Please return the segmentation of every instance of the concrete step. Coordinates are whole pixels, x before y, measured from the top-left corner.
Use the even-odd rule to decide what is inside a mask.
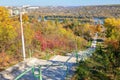
[[[34,65],[36,66],[43,65],[49,65],[47,66],[42,66],[41,71],[42,69],[42,74],[43,80],[63,80],[67,79],[67,80],[71,78],[74,74],[76,65],[76,59],[75,54],[70,54],[66,56],[57,55],[53,57],[55,58],[53,58],[49,60],[45,60],[34,58],[26,59],[26,60],[19,63],[9,68],[4,71],[0,72],[0,80],[13,80],[19,75],[26,70]],[[88,57],[92,55],[90,55],[91,53],[92,48],[91,50],[90,48],[84,51],[80,51],[78,54],[79,56],[79,60],[82,60],[80,59],[84,60]],[[23,76],[20,80],[39,80],[36,77],[35,78],[33,74],[30,70],[28,73]],[[68,65],[68,72],[66,72],[67,68]],[[35,68],[36,71],[38,71],[38,68]],[[54,66],[57,65],[59,66]]]

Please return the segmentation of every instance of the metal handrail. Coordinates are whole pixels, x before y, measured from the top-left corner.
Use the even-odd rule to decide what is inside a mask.
[[[67,67],[66,72],[65,76],[66,74],[66,78],[68,73],[69,68],[68,64],[67,64],[69,60],[73,57],[74,54],[72,54],[66,61],[65,63],[57,64],[43,65],[41,65],[37,68],[39,68],[39,74],[35,74],[35,66],[33,66],[22,73],[13,80],[18,80],[19,79],[23,76],[28,72],[32,70],[32,72],[34,76],[35,77],[40,79],[38,80],[42,80],[42,72],[41,67],[49,66],[43,71],[47,70],[50,66],[61,66],[65,67],[66,66]],[[78,58],[79,58],[76,50],[76,60],[78,63]]]
[[[32,65],[32,67],[28,69],[15,78],[14,80],[18,80],[19,79],[23,76],[28,72],[32,70],[34,67]]]
[[[35,77],[40,79],[38,80],[42,80],[42,72],[41,67],[45,66],[43,67],[48,66],[48,67],[53,66],[64,66],[60,64],[52,65],[54,64],[51,65],[41,65],[37,68],[39,68],[39,74],[35,74],[35,66],[33,66],[28,69],[16,77],[14,80],[18,80],[26,74],[27,72],[32,71],[32,72],[34,76]],[[68,70],[68,66],[67,69],[66,74]]]
[[[41,66],[39,66],[39,74],[35,74],[34,71],[35,73],[35,66],[32,66],[32,67],[28,69],[16,77],[14,80],[18,80],[26,74],[27,72],[32,71],[32,72],[35,78],[36,77],[40,79],[38,80],[42,80],[42,77]]]
[[[41,65],[37,68],[39,68],[39,74],[35,74],[35,65],[34,68],[33,67],[32,72],[34,76],[35,77],[40,79],[38,80],[42,80],[42,76]]]

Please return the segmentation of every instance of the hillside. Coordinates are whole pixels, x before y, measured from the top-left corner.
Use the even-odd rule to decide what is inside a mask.
[[[120,17],[120,5],[105,5],[101,6],[75,6],[77,7],[73,6],[69,7],[64,7],[60,6],[56,7],[48,6],[50,7],[40,7],[38,8],[33,10],[33,8],[28,8],[27,11],[32,14],[43,15],[55,15],[59,16],[57,15],[64,16],[62,15],[67,16],[73,16],[88,17]]]

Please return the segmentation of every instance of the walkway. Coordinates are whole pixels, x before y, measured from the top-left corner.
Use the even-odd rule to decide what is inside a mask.
[[[75,71],[76,63],[76,56],[80,62],[80,60],[84,60],[93,55],[91,54],[94,52],[96,45],[97,33],[96,33],[95,37],[92,43],[92,45],[95,45],[94,48],[88,48],[87,50],[78,52],[78,55],[74,54],[75,53],[68,54],[65,56],[56,55],[53,59],[49,60],[43,60],[34,58],[26,59],[26,60],[15,65],[9,68],[4,71],[0,72],[0,80],[13,80],[19,75],[25,71],[31,68],[33,65],[36,66],[35,69],[35,74],[37,74],[39,69],[37,66],[42,65],[41,69],[42,71],[41,70],[42,74],[42,80],[70,80],[73,75]],[[37,80],[39,79],[34,76],[32,71],[29,71],[26,75],[22,76],[19,80]]]
[[[2,72],[0,72],[0,80],[13,80],[24,71],[33,66],[33,65],[37,66],[42,65],[47,65],[42,67],[42,69],[41,67],[43,80],[70,80],[70,79],[73,75],[75,71],[76,63],[76,59],[75,54],[67,54],[67,56],[63,56],[57,55],[52,59],[47,61],[48,60],[43,60],[34,58],[28,59],[22,62],[18,63],[18,64],[13,66]],[[92,52],[95,50],[92,48],[90,48],[84,51],[80,51],[78,54],[79,60],[83,60],[92,55]],[[34,78],[32,71],[29,71],[28,73],[18,80],[38,80],[35,76]],[[35,71],[38,72],[38,68],[36,66]],[[65,65],[69,66],[68,67],[68,72],[66,72],[67,68]],[[60,65],[58,66],[53,66],[55,65]]]
[[[66,76],[66,68],[67,67],[63,66],[62,65],[65,64],[65,60],[68,60],[66,59],[70,57],[66,56],[68,57],[64,56],[60,56],[58,55],[54,58],[52,59],[54,60],[48,60],[50,61],[44,60],[42,60],[34,58],[28,59],[22,62],[18,63],[18,64],[11,67],[2,72],[0,72],[0,80],[13,80],[24,71],[31,67],[32,67],[32,65],[38,66],[41,65],[48,65],[48,66],[42,67],[42,74],[43,80],[65,80]],[[75,68],[73,71],[73,66],[75,66],[75,59],[72,60],[72,57],[71,59],[67,64],[68,66],[69,64],[69,74],[73,75],[73,74],[75,70]],[[36,80],[38,79],[34,77],[32,73],[32,71],[31,71],[28,73],[19,80]],[[58,58],[62,58],[62,61],[57,60]],[[61,65],[61,66],[49,66],[50,65]],[[36,66],[36,72],[38,68]]]

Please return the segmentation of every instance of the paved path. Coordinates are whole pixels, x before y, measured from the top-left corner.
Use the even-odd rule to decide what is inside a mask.
[[[70,57],[66,56],[58,56],[60,55],[56,56],[53,60],[46,61],[48,60],[41,60],[34,58],[28,59],[22,62],[17,64],[17,65],[11,67],[2,72],[0,72],[0,80],[15,80],[13,79],[24,71],[31,67],[33,65],[37,66],[42,65],[60,65],[65,64],[65,61]],[[66,76],[66,68],[67,70],[66,66],[62,67],[64,66],[45,66],[47,67],[42,67],[42,74],[43,80],[65,80]],[[75,70],[75,68],[73,71],[73,66],[75,66],[75,59],[74,59],[70,61],[66,64],[69,66],[69,74],[73,75],[73,74]],[[31,71],[28,73],[19,80],[36,80],[38,79],[34,77]],[[61,58],[62,60],[63,61],[56,60],[58,59]],[[37,68],[36,69],[37,71]]]
[[[62,56],[58,55],[56,56],[52,59],[47,61],[48,60],[43,60],[34,58],[28,59],[22,62],[18,63],[18,64],[11,67],[2,72],[0,72],[0,80],[13,80],[24,71],[33,66],[33,65],[37,66],[42,65],[63,65],[63,64],[68,66],[68,76],[66,75],[66,71],[67,67],[65,66],[48,66],[42,67],[42,74],[43,80],[66,80],[66,79],[70,80],[70,79],[73,75],[75,71],[76,63],[76,61],[75,54],[69,54],[66,56]],[[83,60],[90,56],[91,56],[93,49],[94,48],[90,48],[84,51],[80,51],[78,54],[79,56],[79,60]],[[30,71],[20,79],[18,80],[38,80],[38,79],[34,77],[31,71]],[[36,71],[38,71],[38,68],[35,68]]]
[[[0,72],[0,80],[13,80],[19,75],[23,72],[25,71],[34,65],[37,66],[42,65],[49,65],[47,66],[42,67],[42,74],[43,80],[70,80],[70,79],[73,75],[75,71],[76,63],[76,59],[75,54],[67,54],[66,56],[62,56],[58,55],[53,58],[54,59],[48,60],[43,60],[34,58],[26,59],[26,60],[15,65],[9,68],[4,71]],[[87,50],[83,51],[79,51],[78,53],[79,61],[82,60],[84,60],[91,56],[92,56],[92,54],[95,49],[95,48],[88,48]],[[30,70],[28,73],[18,80],[38,80],[38,79],[34,77],[32,72]],[[67,65],[68,67],[68,71],[66,75],[66,71],[67,67],[65,66],[48,66],[50,65]],[[94,41],[93,40],[92,45],[94,44],[96,48],[96,44],[97,33],[96,33]],[[38,69],[36,66],[35,70],[36,71],[38,71]],[[68,73],[68,77],[67,75]]]
[[[30,58],[32,59],[28,59],[13,66],[9,68],[4,71],[0,72],[0,80],[15,80],[13,79],[24,71],[31,67],[33,66],[31,65],[37,65],[35,66],[39,65],[50,64],[52,63],[45,60],[41,60],[34,58]],[[34,76],[29,77],[32,78],[30,79],[24,79],[27,80],[36,80],[33,78],[30,77],[32,77]]]

